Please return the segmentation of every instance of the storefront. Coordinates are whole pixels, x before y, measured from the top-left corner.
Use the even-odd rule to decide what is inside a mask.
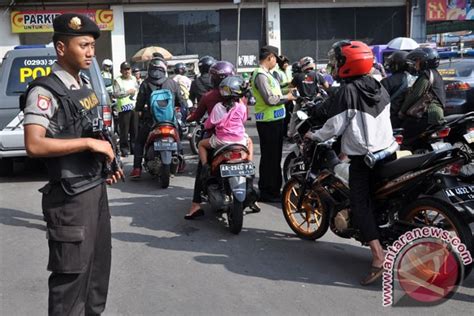
[[[109,10],[112,23],[97,42],[97,57],[100,62],[105,58],[111,58],[114,62],[114,68],[118,71],[120,63],[131,58],[139,49],[149,46],[160,46],[166,48],[174,55],[209,55],[238,64],[240,68],[251,68],[258,64],[258,48],[265,44],[270,44],[276,46],[293,61],[305,55],[312,56],[323,63],[330,47],[337,40],[349,38],[363,40],[370,44],[382,44],[397,36],[405,36],[407,32],[407,15],[406,0],[386,0],[370,1],[366,0],[272,1],[249,0],[242,2],[239,42],[237,46],[238,6],[229,0],[217,0],[205,2],[155,1],[131,1],[102,1],[100,7],[90,7],[88,2],[79,7],[77,0],[68,7],[62,8],[71,11],[83,10],[88,6],[87,10]],[[31,27],[18,34],[19,44],[33,44],[50,42],[51,33],[33,33]],[[13,11],[33,11],[39,13],[51,12],[52,4],[48,7],[48,1],[42,1],[43,7],[25,7],[17,5],[10,9],[11,22],[14,21]]]

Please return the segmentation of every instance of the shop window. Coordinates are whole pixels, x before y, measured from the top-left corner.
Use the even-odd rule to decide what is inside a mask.
[[[207,55],[220,56],[220,35],[219,16],[217,11],[182,11],[178,12],[153,12],[125,13],[125,33],[126,51],[127,59],[130,59],[139,49],[149,46],[159,46],[167,49],[174,55],[187,55],[196,54],[200,56]]]
[[[288,56],[291,61],[295,61],[304,56],[310,56],[316,59],[319,64],[327,63],[327,54],[333,43],[345,39],[359,39],[370,45],[375,44],[385,44],[394,37],[405,36],[405,7],[391,7],[365,8],[334,8],[312,9],[281,9],[280,14],[282,53]]]

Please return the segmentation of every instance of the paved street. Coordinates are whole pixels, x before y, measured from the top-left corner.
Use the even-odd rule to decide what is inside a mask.
[[[370,263],[370,251],[351,240],[341,239],[330,232],[317,242],[304,241],[295,237],[286,223],[279,206],[264,204],[261,213],[245,215],[243,232],[237,236],[230,234],[224,220],[208,210],[204,219],[186,222],[183,217],[191,202],[196,157],[191,157],[185,174],[172,179],[170,188],[164,190],[147,174],[138,182],[126,181],[108,189],[112,216],[113,258],[108,304],[105,315],[268,315],[373,314],[377,313],[404,314],[468,315],[474,301],[474,274],[469,277],[453,299],[439,306],[430,308],[382,308],[381,282],[369,287],[360,287],[358,282],[368,270]],[[15,178],[0,178],[0,291],[2,315],[45,315],[47,310],[47,246],[41,210],[41,195],[37,190],[46,182],[43,174],[36,172],[30,173],[20,167]],[[126,158],[126,172],[130,171],[132,158]],[[249,130],[251,137],[257,134],[253,125]],[[259,158],[259,147],[256,141],[256,157]]]

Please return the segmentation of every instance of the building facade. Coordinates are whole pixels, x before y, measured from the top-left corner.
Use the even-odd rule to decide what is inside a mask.
[[[257,66],[259,46],[267,44],[279,47],[282,54],[287,55],[292,62],[304,56],[312,56],[319,63],[327,62],[327,53],[334,42],[344,39],[358,39],[370,44],[385,44],[394,37],[407,36],[410,29],[410,2],[405,0],[324,0],[302,1],[283,0],[279,1],[263,0],[254,0],[240,1],[240,32],[237,31],[239,10],[235,0],[183,1],[116,0],[106,1],[42,1],[26,0],[19,2],[1,0],[2,11],[7,10],[9,14],[0,14],[0,34],[5,40],[0,45],[0,55],[13,46],[21,44],[43,44],[51,41],[51,29],[38,32],[38,17],[35,18],[36,25],[24,26],[25,20],[31,22],[33,18],[23,19],[24,14],[57,14],[53,12],[78,12],[85,10],[99,19],[105,15],[109,28],[105,27],[103,34],[97,43],[97,57],[99,61],[110,57],[114,62],[114,69],[118,70],[121,62],[130,59],[137,50],[149,46],[160,46],[166,48],[174,55],[211,55],[217,58],[237,63],[240,68]],[[19,26],[19,30],[14,31],[14,24]],[[239,40],[237,46],[237,36],[239,32]]]

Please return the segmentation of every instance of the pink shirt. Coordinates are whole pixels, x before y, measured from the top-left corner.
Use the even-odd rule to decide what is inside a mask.
[[[245,132],[244,123],[247,119],[247,107],[241,102],[236,102],[232,108],[227,112],[225,107],[219,102],[214,107],[209,117],[205,122],[205,129],[210,129],[215,126],[215,134],[218,139],[222,141],[241,141],[245,136]]]

